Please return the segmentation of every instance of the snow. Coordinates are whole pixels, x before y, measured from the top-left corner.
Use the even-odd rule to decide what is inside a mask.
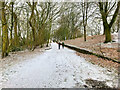
[[[118,44],[120,43],[119,39],[120,40],[119,34],[120,32],[118,33],[114,32],[116,33],[112,33],[113,38],[112,42],[106,43],[99,43],[97,44],[103,46],[101,47],[114,48],[118,48]],[[116,45],[114,44],[117,43]]]
[[[2,87],[9,88],[67,88],[78,87],[82,88],[86,83],[85,84],[85,79],[89,79],[90,78],[96,80],[102,81],[106,81],[106,84],[110,86],[111,87],[116,87],[117,85],[117,81],[116,76],[118,75],[113,72],[107,72],[109,71],[105,68],[100,67],[96,65],[94,65],[87,61],[82,57],[76,55],[74,51],[67,48],[61,49],[59,50],[57,45],[56,43],[52,43],[51,45],[52,49],[48,50],[34,58],[29,60],[22,61],[22,62],[11,67],[6,69],[3,73],[2,78],[3,78],[2,83]]]
[[[118,42],[118,39],[119,39],[118,33],[120,33],[119,31],[118,33],[115,32],[115,33],[112,34],[113,35],[113,41],[115,41],[116,43],[120,43],[120,42]],[[119,30],[120,31],[120,30]]]

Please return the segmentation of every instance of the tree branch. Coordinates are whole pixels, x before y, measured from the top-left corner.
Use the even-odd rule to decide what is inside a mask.
[[[117,5],[117,7],[115,11],[111,21],[109,25],[110,29],[111,28],[117,17],[120,7],[120,0]]]

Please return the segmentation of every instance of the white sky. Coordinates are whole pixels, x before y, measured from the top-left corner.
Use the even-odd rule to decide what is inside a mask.
[[[120,0],[0,0],[1,1],[9,1],[7,2],[14,1],[18,1],[28,2],[31,1],[29,2],[34,1],[37,2],[35,1],[40,2],[96,2],[100,1],[105,2],[107,1],[112,2],[120,1]]]

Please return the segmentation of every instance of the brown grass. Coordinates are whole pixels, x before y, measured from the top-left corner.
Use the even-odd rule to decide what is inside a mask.
[[[89,36],[88,35],[87,40],[85,43],[83,37],[82,38],[78,38],[70,40],[63,41],[65,42],[63,43],[68,44],[78,46],[78,47],[87,49],[92,51],[93,52],[104,55],[105,56],[113,59],[117,59],[117,61],[119,57],[118,56],[118,55],[120,52],[118,52],[118,43],[111,43],[111,46],[113,47],[107,48],[109,47],[105,47],[105,45],[110,45],[108,44],[101,44],[99,43],[103,43],[105,39],[104,36],[105,35],[97,35],[93,36]]]

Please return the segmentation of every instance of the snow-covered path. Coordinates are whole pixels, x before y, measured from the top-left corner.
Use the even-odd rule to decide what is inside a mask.
[[[9,68],[4,71],[2,76],[3,80],[2,83],[2,87],[21,88],[59,88],[63,88],[68,87],[66,88],[79,87],[83,88],[85,84],[86,86],[85,79],[91,79],[101,81],[106,81],[106,84],[112,87],[117,85],[117,79],[115,79],[115,75],[114,72],[110,72],[106,69],[92,64],[91,63],[86,61],[85,59],[81,57],[76,55],[74,51],[67,48],[62,49],[58,50],[58,47],[56,43],[52,43],[52,49],[48,50],[34,58],[30,60],[26,60]]]

